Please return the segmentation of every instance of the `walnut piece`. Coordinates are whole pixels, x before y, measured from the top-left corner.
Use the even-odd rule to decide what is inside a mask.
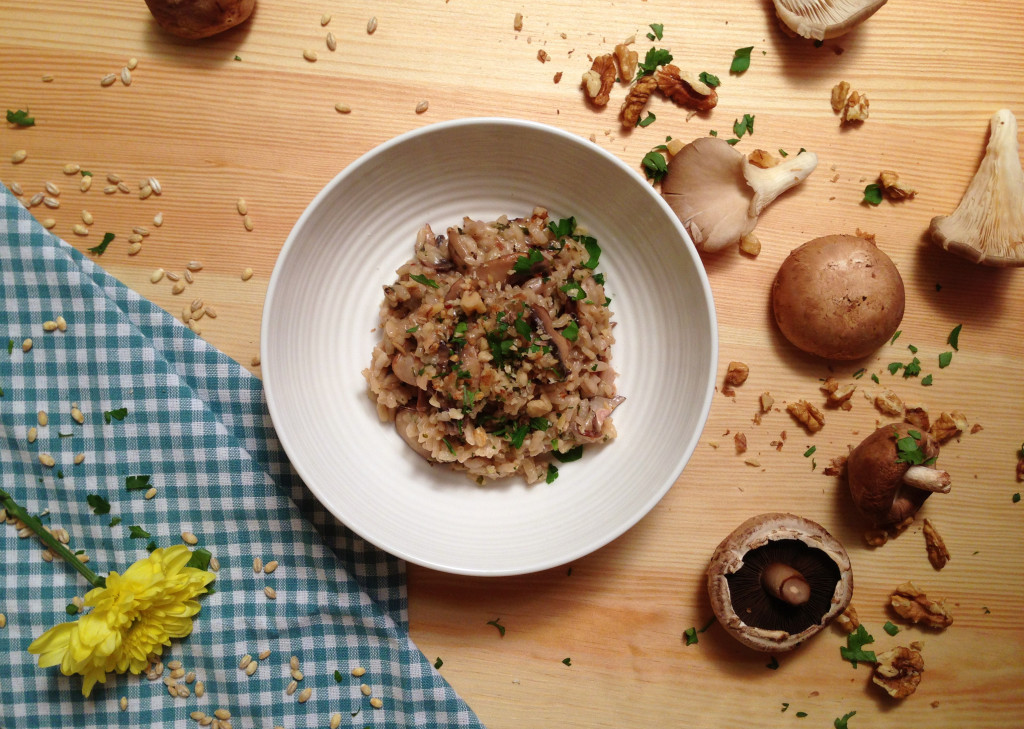
[[[738,386],[743,384],[747,379],[749,375],[749,368],[745,363],[733,361],[728,364],[724,382],[726,386]]]
[[[614,56],[618,66],[619,72],[619,79],[628,84],[633,79],[636,74],[638,65],[638,52],[629,48],[629,42],[625,42],[614,46]]]
[[[606,106],[610,99],[610,91],[614,84],[616,75],[615,66],[612,54],[605,54],[594,58],[591,69],[583,74],[581,85],[588,100],[596,106]]]
[[[967,426],[966,419],[959,413],[955,412],[951,414],[943,411],[933,424],[930,430],[931,435],[938,443],[942,444],[961,434],[962,430]]]
[[[774,398],[767,392],[760,394],[760,403],[761,413],[766,414],[770,412],[774,404]]]
[[[678,105],[698,111],[708,111],[714,108],[718,102],[718,96],[716,90],[699,80],[699,75],[688,71],[681,71],[676,65],[668,64],[658,69],[654,74],[659,92]]]
[[[752,232],[741,237],[739,244],[739,250],[743,253],[755,257],[761,252],[761,244],[759,238]]]
[[[518,12],[514,15],[513,25],[513,29],[518,32],[522,30],[523,24],[523,17],[522,13]]]
[[[820,431],[825,423],[824,415],[813,405],[804,399],[796,402],[788,403],[786,407],[787,412],[810,433],[814,433]]]
[[[847,460],[847,456],[841,456],[831,459],[830,464],[824,469],[823,474],[827,476],[834,476],[845,477]]]
[[[927,411],[920,407],[907,407],[905,412],[904,421],[917,427],[923,431],[930,431],[930,419]]]
[[[914,520],[914,516],[909,516],[897,524],[885,528],[873,529],[866,531],[864,537],[869,546],[876,547],[884,545],[886,542],[899,536],[913,524]]]
[[[860,625],[859,618],[855,608],[850,604],[843,612],[836,617],[836,623],[846,633],[851,634],[855,632]]]
[[[782,160],[769,152],[761,149],[756,149],[748,155],[748,161],[753,165],[760,168],[765,169],[779,165]]]
[[[546,63],[550,58],[549,54],[545,50],[541,49],[537,53],[537,59],[542,63]]]
[[[893,391],[887,389],[875,395],[874,400],[875,407],[881,412],[886,415],[897,417],[904,415],[904,403]]]
[[[951,558],[950,554],[943,540],[929,519],[925,518],[923,521],[923,529],[929,561],[936,570],[941,570]]]
[[[734,442],[737,454],[744,454],[747,450],[747,441],[746,436],[742,433],[737,432],[734,436]]]
[[[877,655],[877,661],[872,680],[877,685],[882,687],[893,698],[902,699],[913,694],[921,681],[924,668],[924,661],[920,652],[903,646],[899,646],[891,650]]]
[[[838,114],[842,111],[846,104],[850,89],[850,84],[845,81],[841,81],[831,90],[831,105],[834,112]]]
[[[856,91],[852,91],[846,102],[841,114],[841,123],[846,124],[866,120],[869,115],[869,101],[866,96]]]
[[[632,128],[636,126],[649,101],[651,95],[657,87],[657,82],[653,75],[646,75],[637,80],[630,89],[626,98],[620,108],[620,118],[623,128]]]
[[[883,193],[891,200],[901,200],[913,198],[916,194],[915,190],[900,182],[898,173],[890,170],[883,170],[879,176],[879,184],[881,185]]]
[[[839,407],[845,410],[850,410],[852,407],[850,400],[856,389],[856,385],[851,384],[841,385],[835,378],[830,376],[825,381],[819,389],[826,394],[826,404],[831,407]]]
[[[943,629],[953,624],[953,617],[944,604],[944,600],[932,600],[912,582],[908,581],[898,587],[890,596],[890,603],[895,612],[900,616],[916,624],[920,623],[932,628]]]

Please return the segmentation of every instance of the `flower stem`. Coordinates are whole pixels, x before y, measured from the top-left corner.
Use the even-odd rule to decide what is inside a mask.
[[[56,553],[84,577],[94,587],[104,587],[106,583],[105,578],[96,574],[78,559],[76,555],[50,533],[37,517],[31,515],[21,506],[14,501],[12,496],[0,488],[0,505],[34,532],[45,545]]]

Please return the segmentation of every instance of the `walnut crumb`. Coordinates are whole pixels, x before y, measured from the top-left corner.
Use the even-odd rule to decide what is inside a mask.
[[[734,442],[737,454],[742,454],[746,452],[748,447],[747,442],[746,436],[742,433],[737,432],[734,436]]]
[[[950,626],[953,622],[953,617],[944,604],[944,600],[932,600],[912,582],[908,581],[898,587],[890,596],[890,603],[895,612],[900,616],[916,624],[920,623],[932,628],[943,629]]]
[[[747,379],[749,375],[749,368],[745,363],[733,361],[728,364],[724,380],[723,392],[727,394],[731,394],[730,388],[742,385]]]
[[[513,29],[517,32],[521,31],[523,27],[523,17],[522,13],[517,12],[514,16],[513,25]]]
[[[930,431],[930,418],[926,410],[920,407],[907,407],[905,412],[904,421],[924,431]]]
[[[850,84],[845,81],[841,81],[832,88],[830,102],[834,113],[840,113],[846,105],[850,90]]]
[[[847,99],[846,103],[841,113],[841,123],[846,124],[865,121],[869,116],[869,101],[866,96],[856,91],[852,91]]]
[[[930,430],[931,435],[938,443],[943,444],[955,437],[959,436],[968,426],[965,416],[961,413],[955,411],[951,413],[942,412],[933,424]]]
[[[902,699],[914,693],[921,681],[924,668],[923,658],[920,652],[903,646],[899,646],[891,650],[877,655],[877,661],[872,679],[873,683],[885,689],[888,694],[894,698]]]
[[[581,82],[586,98],[596,106],[606,106],[610,99],[610,91],[615,81],[616,72],[612,54],[604,54],[593,59],[591,69],[583,74]]]
[[[788,403],[786,407],[787,412],[810,433],[814,433],[820,431],[825,423],[824,415],[813,405],[804,399],[796,402]]]
[[[781,158],[775,156],[765,150],[760,149],[756,149],[748,155],[748,159],[751,165],[764,169],[770,168],[778,165],[782,162]]]
[[[856,390],[856,385],[850,384],[842,385],[832,376],[828,377],[819,389],[826,394],[826,403],[829,407],[840,408],[844,410],[850,410],[852,407],[851,398]]]
[[[550,56],[544,49],[540,49],[537,53],[537,58],[541,63],[545,63],[550,60]]]
[[[841,456],[831,459],[830,464],[824,469],[823,474],[827,476],[832,476],[845,477],[847,458],[846,456]]]
[[[902,417],[904,413],[905,409],[904,403],[894,391],[887,389],[877,394],[873,398],[874,406],[882,413],[889,416],[898,417]]]
[[[879,179],[879,183],[885,196],[892,200],[903,200],[915,197],[916,191],[900,181],[898,173],[890,170],[885,170],[880,172]]]
[[[936,570],[941,570],[951,558],[950,554],[943,540],[929,519],[925,518],[923,521],[923,529],[929,561]]]
[[[765,392],[760,395],[760,403],[761,413],[765,414],[769,413],[774,404],[774,398],[767,392]]]
[[[562,71],[559,71],[554,74],[553,81],[556,84],[560,83],[561,79],[562,79],[563,73]]]
[[[837,616],[836,621],[837,625],[848,634],[855,632],[860,625],[858,614],[853,606],[849,605],[841,614]]]
[[[625,42],[618,44],[614,47],[614,56],[618,66],[619,72],[619,78],[628,83],[632,79],[635,77],[638,65],[638,52],[629,48],[629,46],[633,41],[630,39]]]

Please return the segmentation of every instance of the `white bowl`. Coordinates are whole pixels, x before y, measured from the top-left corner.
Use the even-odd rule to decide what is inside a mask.
[[[639,521],[674,484],[695,447],[709,411],[717,359],[717,328],[710,288],[694,246],[670,208],[639,174],[594,144],[552,127],[521,121],[483,117],[427,126],[389,141],[355,161],[320,192],[298,220],[280,254],[269,286],[262,323],[261,360],[269,411],[285,451],[308,488],[341,522],[371,543],[405,560],[446,572],[492,576],[532,572],[567,563],[605,545]],[[369,365],[385,285],[395,281],[395,269],[412,256],[416,232],[426,222],[439,231],[467,216],[482,220],[527,215],[539,204],[555,218],[573,216],[598,240],[616,327],[612,363],[619,375],[616,388],[627,400],[613,414],[618,438],[607,446],[587,448],[581,460],[561,465],[556,481],[529,486],[519,478],[477,486],[464,474],[425,462],[402,441],[392,424],[379,421],[361,371]]]

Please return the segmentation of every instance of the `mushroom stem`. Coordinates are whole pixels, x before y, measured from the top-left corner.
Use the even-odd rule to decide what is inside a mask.
[[[932,492],[949,493],[951,486],[951,478],[948,472],[927,466],[915,465],[909,468],[902,478],[903,482],[912,487]]]
[[[810,596],[810,587],[801,573],[789,565],[779,562],[775,562],[767,566],[762,573],[762,585],[769,594],[791,605],[797,606],[806,603]]]

